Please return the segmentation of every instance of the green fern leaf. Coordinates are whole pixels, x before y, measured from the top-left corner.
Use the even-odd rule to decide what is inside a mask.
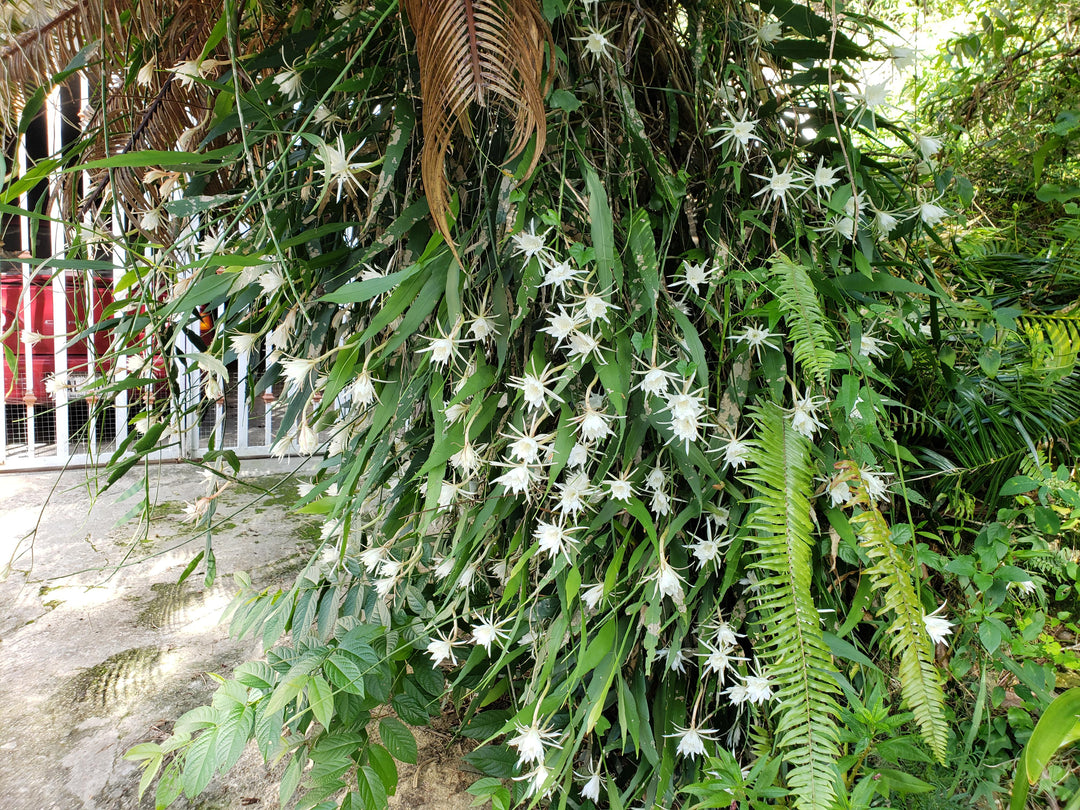
[[[754,466],[745,478],[755,491],[749,524],[757,559],[752,567],[759,573],[760,592],[756,606],[765,638],[757,648],[777,688],[775,693],[776,745],[785,752],[785,760],[792,766],[786,777],[799,808],[822,808],[830,806],[835,796],[838,743],[835,668],[822,635],[817,609],[811,596],[813,539],[809,497],[814,484],[808,441],[794,430],[778,406],[770,404],[754,414],[761,432],[751,457]]]
[[[783,253],[773,260],[770,275],[776,286],[775,292],[790,336],[793,341],[793,357],[806,374],[822,386],[827,385],[835,355],[836,338],[831,333],[812,281],[805,267],[792,261]]]
[[[892,541],[889,527],[880,511],[871,504],[864,503],[865,511],[853,517],[851,523],[859,536],[860,544],[875,563],[866,573],[872,578],[874,589],[884,591],[884,609],[891,612],[895,618],[889,629],[892,651],[899,656],[899,677],[904,701],[912,712],[924,739],[939,762],[945,765],[947,738],[942,681],[934,662],[934,647],[923,621],[924,612],[916,593],[911,573],[911,562]]]

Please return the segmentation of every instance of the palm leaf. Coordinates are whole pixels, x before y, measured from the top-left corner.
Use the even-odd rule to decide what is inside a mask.
[[[500,108],[513,123],[507,159],[521,155],[534,135],[537,141],[525,176],[534,170],[545,141],[546,127],[542,78],[544,43],[551,44],[549,28],[534,0],[403,0],[415,36],[420,71],[424,139],[421,157],[421,171],[429,207],[438,230],[453,248],[447,218],[450,194],[444,166],[454,134],[459,130],[468,138],[472,135],[470,109],[473,104]]]
[[[864,511],[852,518],[851,522],[860,539],[860,544],[875,563],[867,572],[872,579],[874,589],[884,591],[884,609],[892,613],[895,618],[889,628],[892,650],[900,656],[899,675],[903,699],[912,712],[924,739],[939,762],[945,764],[948,729],[945,720],[942,681],[934,663],[934,647],[923,621],[924,612],[917,596],[911,574],[913,564],[892,541],[889,528],[883,516],[862,492]]]
[[[810,593],[813,570],[813,546],[810,497],[813,487],[813,472],[807,440],[793,429],[779,407],[771,403],[754,414],[761,433],[751,459],[755,466],[746,478],[755,491],[749,524],[757,560],[752,567],[766,575],[761,581],[757,609],[764,629],[764,643],[758,648],[776,685],[777,746],[786,751],[786,760],[793,766],[786,777],[800,808],[828,808],[834,799],[838,742],[835,668],[823,637],[817,610]]]

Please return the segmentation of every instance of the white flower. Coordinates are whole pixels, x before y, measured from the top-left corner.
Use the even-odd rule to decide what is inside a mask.
[[[888,238],[891,233],[899,223],[898,219],[890,213],[882,210],[875,210],[873,220],[873,228],[880,238]]]
[[[590,504],[595,491],[587,475],[579,471],[570,476],[568,480],[557,484],[559,492],[559,510],[562,515],[576,515],[587,508]]]
[[[766,329],[757,325],[749,325],[740,333],[729,336],[728,339],[740,343],[746,343],[750,350],[760,356],[761,346],[777,350],[781,348],[770,341],[774,338],[779,338],[783,336],[778,333],[771,333]]]
[[[586,778],[586,781],[581,791],[581,797],[596,803],[600,803],[601,791],[604,785],[604,780],[599,771],[600,766],[599,763],[590,763],[590,770],[585,774],[575,774],[581,778]]]
[[[556,346],[560,345],[583,325],[583,322],[576,317],[577,312],[570,314],[564,305],[560,304],[558,312],[549,317],[547,326],[539,330],[556,338]]]
[[[650,510],[658,516],[665,516],[671,513],[672,505],[672,499],[663,491],[655,491],[650,500]]]
[[[824,161],[824,157],[821,157],[814,172],[807,176],[807,180],[812,184],[816,192],[818,193],[832,189],[839,181],[838,174],[841,168],[837,167],[825,166]]]
[[[805,188],[798,180],[796,172],[790,168],[780,171],[773,167],[772,174],[768,176],[753,174],[753,177],[766,181],[765,186],[751,196],[755,197],[768,193],[772,203],[779,201],[782,205],[786,214],[789,194],[805,190]]]
[[[454,642],[448,637],[439,632],[439,635],[430,641],[426,649],[428,653],[431,657],[433,666],[437,667],[441,665],[444,661],[449,660],[452,666],[456,666],[458,662],[453,649]]]
[[[500,334],[497,327],[496,321],[485,312],[483,312],[475,317],[470,325],[469,334],[475,339],[482,342],[494,338]]]
[[[883,83],[871,84],[868,83],[860,90],[853,96],[860,106],[870,111],[872,111],[886,103],[888,94],[888,82],[881,82]]]
[[[733,648],[724,646],[714,646],[705,641],[701,642],[705,648],[705,652],[697,654],[704,659],[703,668],[717,674],[719,682],[723,683],[726,672],[738,661],[745,661],[746,659],[732,654]]]
[[[157,56],[153,55],[150,59],[143,64],[137,74],[136,80],[139,85],[145,86],[149,86],[152,82],[157,69]]]
[[[826,238],[841,237],[848,240],[854,240],[857,234],[857,225],[854,219],[849,216],[832,216],[828,218],[823,226],[815,230]]]
[[[143,213],[140,219],[140,228],[147,231],[155,231],[162,226],[164,219],[160,208],[154,208]]]
[[[650,491],[655,492],[663,489],[666,485],[667,479],[665,471],[657,464],[649,473],[645,479],[645,485]]]
[[[947,643],[947,636],[953,633],[952,629],[953,624],[943,616],[937,615],[945,609],[947,603],[943,602],[941,606],[930,614],[924,615],[923,620],[927,633],[935,644],[942,644]]]
[[[755,134],[755,129],[759,123],[757,119],[747,117],[749,113],[745,112],[738,120],[728,112],[728,122],[720,125],[715,131],[723,133],[722,137],[711,147],[715,149],[730,141],[737,143],[737,151],[741,151],[744,155],[748,153],[750,141],[758,141],[762,140]]]
[[[757,674],[745,676],[745,683],[747,698],[748,701],[754,704],[760,705],[767,701],[772,695],[772,687],[771,682],[768,676]]]
[[[942,149],[942,138],[923,135],[918,135],[916,139],[918,149],[924,161],[928,161]]]
[[[886,357],[887,353],[884,347],[891,345],[889,341],[879,339],[864,333],[861,338],[860,345],[859,354],[865,357]]]
[[[917,54],[915,49],[905,46],[895,45],[887,47],[887,51],[895,69],[899,71],[905,70],[913,65]]]
[[[538,258],[542,263],[546,262],[549,256],[549,251],[545,243],[545,237],[550,230],[539,235],[535,233],[535,220],[530,222],[529,229],[516,234],[511,237],[517,253],[523,256],[526,262],[534,256]]]
[[[317,433],[306,421],[300,427],[297,438],[297,444],[299,452],[303,455],[309,456],[314,454],[318,448],[319,444]]]
[[[492,618],[481,616],[476,624],[472,625],[472,637],[475,644],[482,646],[490,656],[492,643],[500,643],[509,639],[509,631],[503,629],[503,625],[510,621],[512,616],[497,623]]]
[[[525,373],[522,377],[510,377],[510,386],[522,392],[524,401],[529,408],[536,409],[542,408],[550,414],[550,409],[547,402],[549,398],[561,403],[562,399],[554,393],[553,386],[548,387],[557,371],[546,365],[538,375],[535,371]]]
[[[658,594],[662,598],[671,598],[678,605],[682,606],[684,595],[682,586],[684,581],[662,555],[659,562],[657,571],[645,579],[655,581]]]
[[[576,41],[583,41],[585,50],[596,60],[603,58],[613,58],[607,49],[614,47],[610,40],[607,39],[607,34],[610,34],[612,29],[606,32],[602,32],[597,29],[590,26],[588,29],[588,34],[584,37],[572,38]]]
[[[298,386],[304,384],[319,362],[315,359],[295,358],[281,361],[282,373],[287,383]]]
[[[607,324],[609,310],[619,311],[619,308],[611,304],[600,295],[594,292],[588,292],[578,298],[578,303],[581,311],[591,324],[600,319]]]
[[[594,610],[604,597],[604,584],[601,582],[584,589],[581,593],[581,599],[588,609]]]
[[[550,794],[554,789],[554,785],[550,786],[545,786],[550,777],[551,771],[541,762],[532,773],[522,775],[517,777],[512,777],[516,781],[527,781],[527,797]]]
[[[367,368],[365,366],[360,373],[350,386],[350,391],[353,402],[362,406],[368,406],[378,400],[377,394],[374,388],[373,381]]]
[[[483,460],[481,454],[484,448],[484,445],[473,445],[466,436],[462,448],[449,457],[452,465],[466,476],[470,476],[479,470],[483,464]]]
[[[541,520],[534,531],[533,537],[537,542],[540,550],[548,553],[550,559],[554,560],[560,553],[569,561],[569,551],[574,550],[577,542],[572,536],[570,532],[577,531],[580,527],[565,527],[559,523],[551,523]]]
[[[707,538],[703,540],[699,540],[690,546],[690,549],[697,561],[699,568],[719,558],[722,545],[720,541],[712,538]]]
[[[316,170],[324,177],[324,194],[328,193],[331,188],[336,186],[336,192],[339,197],[343,189],[352,192],[360,188],[360,184],[355,173],[367,170],[376,165],[378,161],[366,163],[352,163],[351,158],[364,146],[363,141],[346,155],[342,134],[338,134],[336,147],[324,142],[320,148],[321,155],[323,159],[323,169]]]
[[[609,478],[604,482],[608,487],[608,493],[610,497],[618,501],[627,502],[635,495],[635,490],[627,472],[622,475],[614,478]]]
[[[864,484],[868,495],[872,500],[879,501],[885,501],[888,497],[888,491],[884,479],[886,473],[864,469],[860,469],[860,477]]]
[[[544,278],[540,286],[551,286],[558,290],[564,289],[565,285],[572,281],[576,281],[584,272],[582,269],[574,268],[569,261],[563,261],[553,264],[546,272]]]
[[[494,479],[493,483],[503,485],[508,493],[515,494],[524,494],[528,499],[529,489],[537,475],[529,464],[523,462],[518,464],[508,466],[506,472]]]
[[[455,563],[454,557],[446,557],[439,561],[435,568],[433,570],[433,574],[436,579],[440,581],[443,580],[452,573]]]
[[[824,423],[817,417],[816,412],[827,401],[820,397],[807,396],[803,398],[797,398],[791,414],[792,418],[792,429],[809,439],[813,438],[818,429],[825,427]]]
[[[201,497],[193,502],[185,502],[183,511],[184,513],[183,522],[196,522],[206,514],[211,503],[211,499],[207,497]]]
[[[729,623],[720,616],[716,620],[706,625],[706,629],[713,637],[715,646],[725,649],[733,649],[737,644],[737,639],[744,636],[735,632]]]
[[[572,447],[567,459],[567,466],[573,469],[578,469],[586,466],[589,460],[589,446],[580,442],[575,442],[574,446]]]
[[[455,424],[466,416],[469,410],[469,402],[462,401],[444,408],[443,415],[448,424]]]
[[[635,372],[644,376],[637,386],[640,390],[652,395],[661,397],[666,395],[670,382],[676,378],[676,374],[665,370],[670,361],[660,366],[652,365],[647,366],[644,371]]]
[[[273,83],[278,89],[288,100],[292,100],[300,95],[302,91],[302,85],[300,73],[290,67],[283,70],[273,77]]]
[[[203,77],[202,62],[195,60],[180,61],[171,69],[176,79],[184,87],[189,89],[195,85],[195,79]]]
[[[681,647],[675,648],[664,648],[656,650],[656,658],[663,656],[668,670],[674,672],[681,674],[685,673],[686,663],[692,663],[692,660]]]
[[[601,353],[603,347],[598,338],[576,329],[570,333],[568,343],[568,358],[580,357],[584,360],[588,359],[590,354],[595,356],[594,364],[605,365],[606,361]]]
[[[540,726],[534,716],[533,724],[527,726],[516,722],[515,727],[518,733],[516,736],[507,740],[508,745],[518,750],[518,766],[534,763],[543,764],[546,754],[545,745],[550,744],[559,739],[560,733]]]
[[[474,562],[466,566],[459,575],[455,583],[455,588],[462,591],[471,591],[475,585],[476,575],[478,572],[478,564]]]
[[[687,261],[682,264],[683,277],[672,282],[672,286],[684,286],[693,290],[695,295],[700,295],[699,286],[710,284],[714,273],[708,262],[695,263]]]
[[[692,725],[686,729],[675,725],[675,733],[664,736],[668,738],[678,738],[676,753],[680,756],[693,758],[706,754],[705,741],[713,741],[718,733],[715,729],[697,728]]]
[[[749,444],[737,438],[732,438],[727,444],[724,449],[724,460],[725,464],[735,469],[739,469],[747,465],[752,447]]]
[[[684,452],[689,453],[689,444],[697,442],[700,437],[700,430],[701,424],[698,416],[678,416],[674,417],[669,424],[672,431],[671,441],[684,443]]]
[[[841,507],[848,503],[852,498],[852,493],[848,483],[844,480],[838,478],[830,482],[828,489],[831,507]]]
[[[918,215],[923,223],[932,228],[949,216],[949,212],[945,209],[932,202],[924,202],[917,209]]]
[[[691,393],[690,388],[693,383],[693,379],[683,379],[682,390],[668,397],[666,405],[673,417],[696,417],[701,415],[704,410],[703,398],[705,393],[703,389],[699,389],[696,393]]]
[[[230,345],[232,349],[238,357],[248,357],[254,349],[261,337],[259,333],[245,333],[241,332],[235,334],[230,337]]]
[[[782,33],[782,25],[780,21],[776,20],[766,20],[757,27],[747,24],[752,33],[747,39],[755,42],[760,45],[768,45],[778,40]]]
[[[732,685],[726,688],[722,693],[728,696],[732,703],[738,706],[746,702],[749,696],[747,687],[744,683],[740,682]]]
[[[609,423],[614,417],[594,408],[591,402],[587,400],[583,403],[584,408],[583,412],[570,420],[578,426],[578,432],[581,441],[594,442],[607,437],[613,433]]]
[[[1026,579],[1009,583],[1009,586],[1014,588],[1019,591],[1021,596],[1029,596],[1037,592],[1037,587],[1035,582],[1030,579]]]
[[[458,359],[459,355],[459,347],[465,341],[458,337],[460,322],[445,334],[440,328],[438,337],[425,337],[430,343],[417,351],[421,353],[431,352],[431,362],[442,367],[446,367],[450,361]]]
[[[534,425],[528,434],[512,425],[509,429],[511,434],[502,434],[505,438],[512,439],[507,449],[513,457],[519,461],[531,464],[539,463],[542,452],[547,451],[547,446],[552,438],[552,434],[535,434],[536,425]]]

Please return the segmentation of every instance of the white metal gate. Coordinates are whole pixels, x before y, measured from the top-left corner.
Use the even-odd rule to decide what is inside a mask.
[[[114,284],[123,272],[122,258],[115,255],[110,271],[65,260],[65,229],[45,220],[35,230],[28,217],[6,216],[0,231],[0,290],[3,304],[0,322],[4,356],[0,366],[0,472],[93,464],[106,460],[140,424],[138,416],[160,385],[118,391],[105,403],[86,385],[103,364],[112,337],[103,331],[87,334],[99,318],[106,302],[119,295]],[[233,383],[215,401],[206,403],[201,370],[176,367],[179,396],[160,448],[150,456],[155,460],[199,457],[209,445],[248,457],[267,455],[274,440],[274,392],[268,391],[249,405],[254,370],[247,356],[240,356],[229,370]],[[59,87],[50,95],[42,114],[17,149],[19,177],[36,158],[59,154],[65,142],[65,117],[86,93],[85,83],[74,91]],[[44,182],[20,195],[18,207],[31,211],[44,194],[50,202],[46,213],[55,222],[61,218],[54,187]],[[116,367],[112,371],[121,381],[131,370]],[[197,347],[180,345],[179,352],[198,351]],[[158,358],[146,358],[150,364],[166,362]]]

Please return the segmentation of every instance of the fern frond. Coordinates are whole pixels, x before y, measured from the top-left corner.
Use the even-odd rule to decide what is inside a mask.
[[[912,712],[924,739],[939,762],[945,765],[947,738],[942,681],[934,662],[934,647],[923,620],[924,612],[916,593],[911,573],[912,563],[892,541],[888,524],[880,511],[869,502],[862,504],[866,510],[850,519],[862,546],[875,563],[867,572],[872,579],[874,589],[884,593],[884,608],[895,617],[889,629],[892,651],[899,656],[899,674],[902,698]]]
[[[1053,315],[1028,315],[1017,319],[1017,325],[1028,338],[1031,352],[1031,364],[1030,371],[1039,377],[1051,381],[1067,377],[1074,370],[1080,350],[1080,317]]]
[[[471,105],[493,105],[503,110],[513,125],[508,160],[522,153],[534,134],[537,142],[526,175],[531,174],[543,148],[546,132],[546,116],[542,87],[543,54],[545,42],[553,54],[549,28],[534,0],[404,0],[405,9],[416,36],[423,108],[423,140],[421,173],[433,221],[450,246],[454,246],[446,220],[449,209],[449,190],[444,165],[455,132],[460,129],[467,137],[472,131],[469,114]]]
[[[813,542],[810,497],[813,487],[813,472],[807,440],[793,429],[779,407],[771,403],[754,414],[760,433],[751,460],[755,465],[745,478],[755,491],[749,524],[756,560],[752,567],[765,576],[759,580],[760,593],[756,607],[763,627],[764,643],[757,647],[777,688],[775,695],[776,740],[792,767],[786,778],[800,808],[828,808],[834,798],[838,749],[836,683],[831,673],[835,668],[821,632],[819,616],[811,595]]]
[[[827,385],[835,353],[836,339],[831,333],[812,281],[805,267],[780,254],[772,263],[770,276],[776,283],[775,291],[789,334],[793,341],[793,356],[804,372],[822,386]]]

